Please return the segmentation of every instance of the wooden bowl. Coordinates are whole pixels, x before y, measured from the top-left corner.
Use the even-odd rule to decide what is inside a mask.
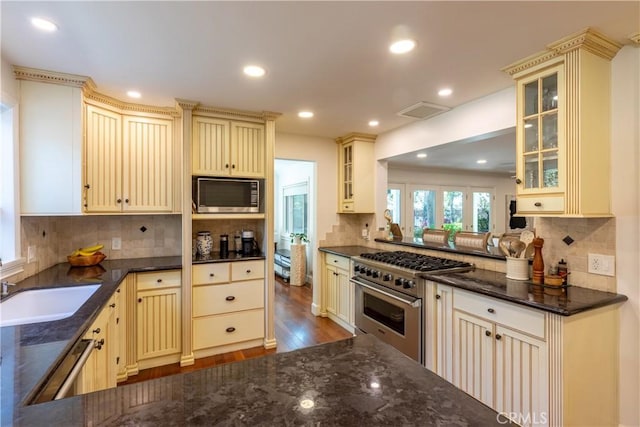
[[[74,256],[68,256],[67,259],[71,266],[76,267],[82,267],[93,266],[98,264],[103,261],[107,256],[101,252],[97,252],[90,256],[80,256],[82,255]]]

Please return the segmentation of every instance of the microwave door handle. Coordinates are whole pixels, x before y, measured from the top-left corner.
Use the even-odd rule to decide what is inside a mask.
[[[418,308],[421,307],[421,299],[417,298],[413,300],[410,300],[399,297],[389,293],[377,288],[356,280],[350,279],[350,282],[356,285],[361,286],[368,289],[384,295],[388,297],[403,303],[404,304],[409,305],[414,308]]]

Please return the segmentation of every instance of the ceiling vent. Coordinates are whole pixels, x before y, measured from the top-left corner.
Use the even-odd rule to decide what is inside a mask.
[[[451,109],[448,107],[442,106],[421,101],[409,107],[408,107],[397,113],[399,116],[422,120],[433,117],[437,115],[445,112]]]

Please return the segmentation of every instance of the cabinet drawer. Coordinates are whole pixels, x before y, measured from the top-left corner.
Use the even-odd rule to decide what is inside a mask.
[[[175,287],[181,287],[181,270],[172,270],[170,271],[162,271],[138,273],[136,275],[136,286],[137,290],[147,290],[164,288]]]
[[[473,293],[456,289],[454,290],[453,305],[454,309],[463,311],[476,316],[534,336],[544,339],[545,321],[545,313],[536,310]]]
[[[542,213],[551,212],[564,212],[564,196],[530,196],[526,197],[517,197],[517,209],[518,213],[534,213],[538,212]]]
[[[211,263],[194,265],[192,268],[192,281],[193,285],[211,284],[220,283],[225,283],[230,281],[230,263]]]
[[[198,318],[193,320],[193,329],[194,349],[196,350],[263,338],[264,336],[264,309],[253,310]]]
[[[349,271],[350,269],[349,263],[350,259],[346,257],[339,256],[334,254],[327,253],[325,256],[325,261],[327,265],[332,265],[338,268],[345,269],[343,270]]]
[[[201,286],[193,288],[193,317],[219,314],[243,310],[255,309],[264,307],[264,280],[252,280],[254,281],[236,282],[229,284]]]
[[[352,202],[344,202],[342,203],[341,204],[341,212],[353,212],[354,210],[354,203]]]
[[[254,261],[249,261],[237,262],[231,263],[231,281],[249,280],[261,278],[264,278],[264,260],[256,260]]]

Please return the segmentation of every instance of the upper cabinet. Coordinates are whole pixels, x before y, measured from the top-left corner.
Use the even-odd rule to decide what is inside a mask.
[[[373,213],[375,209],[375,189],[374,185],[375,171],[374,143],[377,136],[367,134],[351,133],[341,138],[337,138],[339,163],[338,190],[339,197],[338,204],[338,213]]]
[[[264,178],[266,161],[265,157],[264,124],[234,121],[202,116],[193,116],[192,161],[192,174],[208,176],[232,176],[241,177]]]
[[[84,81],[77,80],[69,85],[55,84],[37,81],[20,80],[20,163],[21,213],[25,215],[65,215],[81,213],[82,163],[82,87]],[[30,69],[16,68],[16,76],[20,79],[30,77]]]
[[[85,170],[85,212],[97,213],[138,212],[173,212],[173,121],[162,118],[127,115],[94,105],[87,105],[86,113]]]
[[[516,80],[517,142],[516,185],[518,214],[544,216],[594,217],[611,215],[610,146],[610,61],[622,46],[598,33],[588,29],[547,46],[547,50],[508,66],[504,70]]]

